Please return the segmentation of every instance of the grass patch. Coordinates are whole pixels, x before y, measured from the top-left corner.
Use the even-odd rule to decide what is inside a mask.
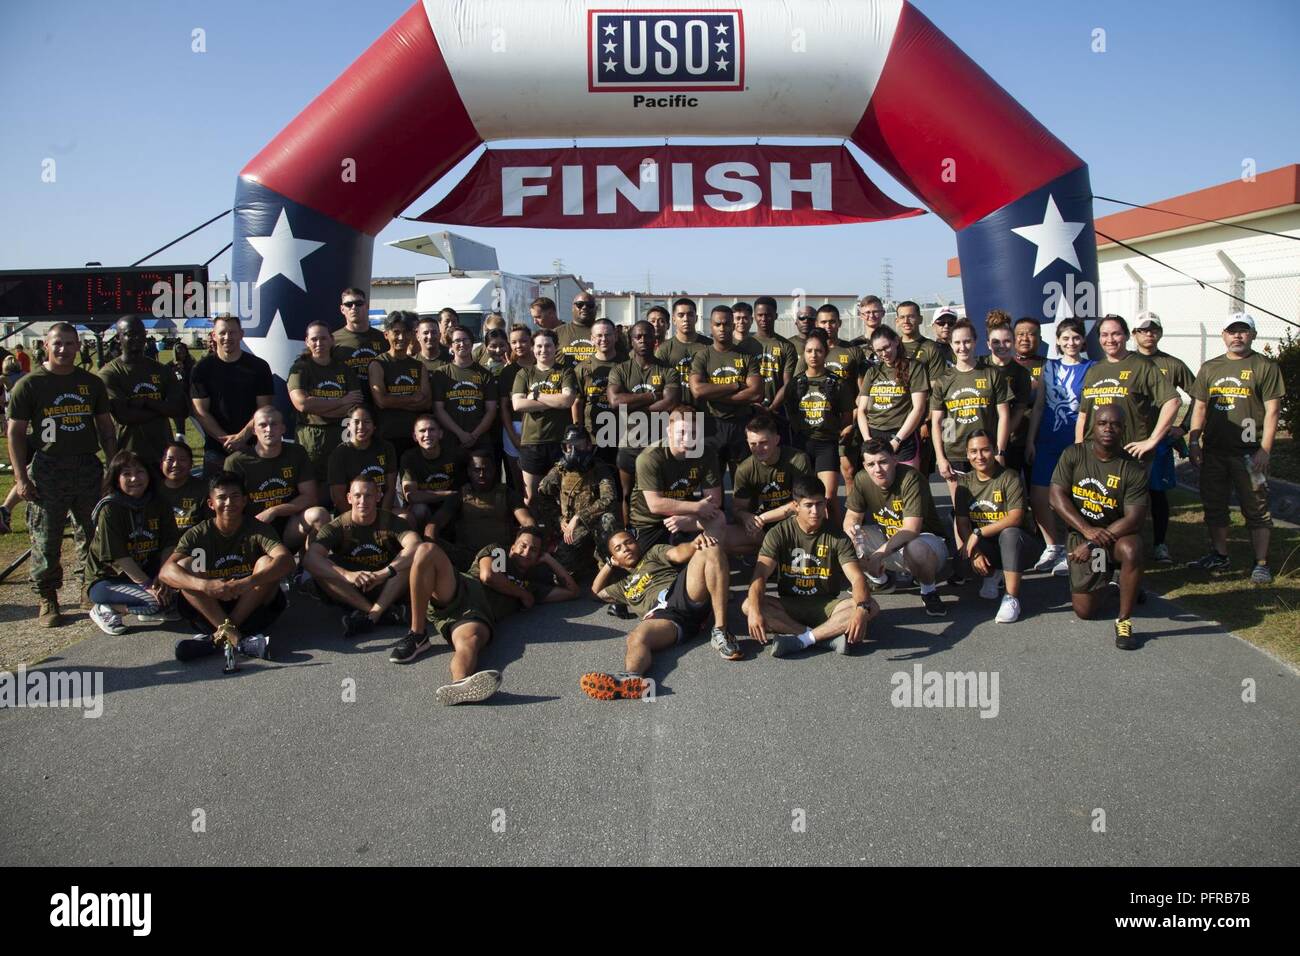
[[[1228,541],[1234,570],[1221,576],[1183,568],[1182,563],[1200,556],[1210,548],[1200,498],[1181,489],[1170,492],[1171,520],[1167,542],[1177,562],[1173,565],[1148,565],[1145,577],[1150,587],[1200,616],[1220,622],[1225,628],[1292,663],[1300,665],[1300,530],[1278,526],[1272,530],[1269,558],[1275,577],[1274,584],[1266,587],[1253,586],[1248,579],[1253,557],[1250,539],[1239,512],[1234,511]],[[1144,535],[1150,543],[1150,525]]]

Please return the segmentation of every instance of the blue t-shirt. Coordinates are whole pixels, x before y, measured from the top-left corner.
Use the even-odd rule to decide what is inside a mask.
[[[1094,362],[1084,358],[1076,365],[1066,365],[1059,359],[1052,358],[1045,361],[1041,376],[1041,386],[1044,390],[1044,408],[1035,440],[1036,447],[1063,448],[1075,443],[1074,438],[1084,375]]]

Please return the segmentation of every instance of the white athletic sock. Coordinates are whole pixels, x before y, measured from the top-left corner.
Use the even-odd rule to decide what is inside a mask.
[[[803,633],[796,635],[803,647],[807,647],[811,646],[816,642],[811,629],[806,629]]]
[[[936,591],[938,586],[937,583],[926,584],[922,583],[920,586],[920,592],[922,596]]]

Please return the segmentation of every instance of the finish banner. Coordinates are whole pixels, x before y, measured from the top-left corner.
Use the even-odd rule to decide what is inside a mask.
[[[844,146],[668,145],[653,147],[584,147],[553,149],[488,149],[466,176],[442,201],[415,219],[442,224],[562,229],[603,229],[828,225],[898,219],[922,214],[923,210],[898,204],[877,189]]]

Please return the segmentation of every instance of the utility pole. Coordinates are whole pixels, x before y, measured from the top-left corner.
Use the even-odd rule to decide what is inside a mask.
[[[563,260],[558,258],[552,262],[554,274],[559,275],[564,274],[565,270]]]

